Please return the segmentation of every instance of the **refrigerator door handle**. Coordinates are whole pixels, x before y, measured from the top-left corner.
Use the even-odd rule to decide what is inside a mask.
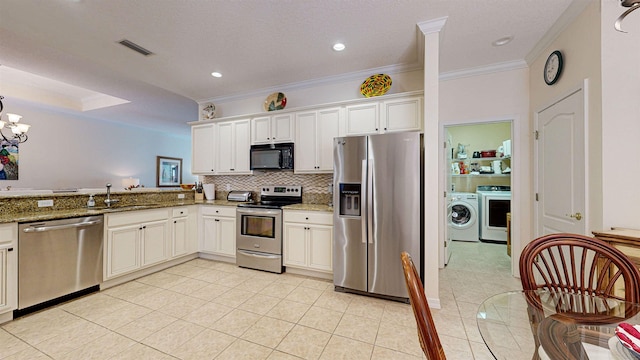
[[[367,159],[362,160],[362,168],[361,183],[363,187],[361,191],[360,206],[362,212],[362,207],[366,200],[368,205],[368,199],[363,195],[367,194],[368,189],[368,185],[367,180],[368,180],[367,173]],[[361,224],[362,244],[367,243],[368,234],[367,231],[367,222],[368,220],[364,214],[361,217]],[[366,207],[365,210],[366,212]]]
[[[374,207],[373,196],[373,178],[374,160],[372,157],[367,163],[367,190],[366,194],[367,200],[367,205],[366,209],[367,215],[367,236],[369,244],[374,244],[373,219],[373,211]]]

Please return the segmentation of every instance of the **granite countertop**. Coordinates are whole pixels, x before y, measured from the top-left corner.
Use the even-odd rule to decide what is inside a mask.
[[[300,203],[302,204],[298,204],[288,205],[284,207],[283,206],[283,210],[291,210],[310,211],[314,211],[333,212],[333,207],[331,207],[325,204],[310,204]]]
[[[153,203],[129,205],[116,205],[110,208],[102,206],[91,208],[85,207],[72,209],[31,212],[8,213],[0,215],[0,223],[23,222],[43,221],[74,217],[80,217],[96,215],[161,208],[194,205],[217,206],[225,206],[236,207],[241,202],[222,200],[209,200],[201,201],[189,200]],[[333,208],[326,205],[316,204],[297,204],[284,207],[283,209],[290,210],[313,211],[333,212]]]

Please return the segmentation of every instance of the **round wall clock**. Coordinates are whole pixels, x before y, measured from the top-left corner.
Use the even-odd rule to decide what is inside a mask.
[[[556,83],[560,76],[563,69],[563,60],[562,53],[557,50],[551,53],[547,59],[544,68],[544,80],[547,85],[552,85]]]

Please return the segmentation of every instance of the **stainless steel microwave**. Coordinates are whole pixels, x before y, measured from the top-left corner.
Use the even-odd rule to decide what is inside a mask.
[[[294,170],[294,143],[280,143],[278,144],[256,145],[252,145],[250,149],[250,170]]]

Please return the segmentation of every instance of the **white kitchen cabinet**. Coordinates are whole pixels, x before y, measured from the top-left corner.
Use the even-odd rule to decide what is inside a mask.
[[[422,129],[423,116],[422,115],[422,98],[418,96],[412,96],[414,97],[397,98],[386,100],[381,103],[380,108],[381,112],[380,117],[380,124],[382,124],[382,132],[418,131]]]
[[[210,122],[209,124],[195,125],[191,127],[192,141],[192,164],[191,169],[193,174],[201,174],[205,175],[210,174],[214,174],[216,166],[215,162],[216,156],[216,148],[215,144],[216,136],[216,124]]]
[[[172,258],[183,256],[197,252],[197,219],[196,215],[197,211],[197,206],[186,206],[182,207],[177,207],[172,209],[172,219],[171,223],[172,227],[171,254]]]
[[[104,255],[105,269],[104,278],[106,280],[168,260],[169,216],[169,208],[158,209],[109,214],[105,215],[106,231],[106,250]]]
[[[236,254],[236,208],[228,206],[201,206],[201,250],[207,253],[235,258]]]
[[[253,118],[251,121],[251,145],[289,142],[293,142],[294,134],[294,116],[291,112],[286,114],[283,114]]]
[[[330,213],[314,211],[299,211],[285,210],[283,218],[283,262],[285,266],[317,271],[328,272],[332,272],[333,221],[333,215]]]
[[[407,97],[401,97],[384,100],[351,105],[346,106],[345,127],[345,136],[351,136],[377,134],[381,134],[390,132],[411,131],[419,131],[422,127],[422,101],[420,96],[411,96]]]
[[[345,106],[345,128],[346,136],[351,136],[375,134],[380,133],[379,119],[378,102],[369,103],[350,105]]]
[[[220,175],[229,174],[234,175],[251,173],[250,168],[250,119],[230,121],[217,123],[217,169],[216,174]]]
[[[339,136],[339,129],[342,113],[342,109],[338,107],[329,108],[311,111],[299,112],[296,115],[295,160],[295,173],[324,173],[333,171],[333,138]]]
[[[17,251],[18,223],[0,224],[0,314],[9,312],[17,308],[17,279],[18,275],[17,266]]]

